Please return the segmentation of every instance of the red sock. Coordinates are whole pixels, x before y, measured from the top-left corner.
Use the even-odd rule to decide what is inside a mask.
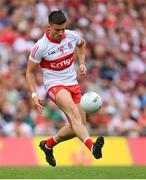
[[[93,142],[88,136],[84,141],[84,143],[90,151],[92,151],[92,147],[94,143]]]
[[[54,137],[49,138],[47,141],[46,139],[46,144],[48,148],[53,148],[57,143]]]

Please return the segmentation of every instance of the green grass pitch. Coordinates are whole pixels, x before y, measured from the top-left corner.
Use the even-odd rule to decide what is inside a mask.
[[[49,166],[47,167],[0,167],[0,179],[146,179],[146,167],[56,167],[54,168]]]

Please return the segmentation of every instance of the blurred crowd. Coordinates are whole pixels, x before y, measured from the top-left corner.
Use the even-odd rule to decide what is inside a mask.
[[[29,56],[30,51],[35,42],[44,34],[48,24],[48,14],[53,10],[62,9],[68,17],[68,29],[73,29],[86,39],[87,43],[86,63],[88,71],[88,76],[84,79],[78,78],[81,85],[82,94],[88,91],[97,91],[101,96],[103,101],[103,105],[100,111],[93,115],[87,115],[87,125],[91,134],[94,135],[117,136],[132,136],[130,137],[146,136],[146,0],[83,0],[27,0],[23,1],[17,0],[1,0],[0,3],[0,136],[10,136],[14,137],[19,136],[45,136],[54,135],[67,121],[65,115],[57,108],[55,104],[48,99],[42,81],[42,74],[40,68],[36,73],[37,93],[45,99],[45,111],[44,115],[39,115],[32,106],[30,94],[28,92],[25,79],[26,64]],[[75,63],[78,72],[78,60]]]

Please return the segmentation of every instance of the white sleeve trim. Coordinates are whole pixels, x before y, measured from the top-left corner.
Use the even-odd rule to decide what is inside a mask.
[[[29,61],[30,60],[38,64],[41,62],[31,57],[29,57]]]

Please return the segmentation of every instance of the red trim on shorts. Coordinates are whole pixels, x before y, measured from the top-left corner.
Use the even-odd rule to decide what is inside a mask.
[[[59,85],[51,87],[48,91],[48,95],[53,102],[55,102],[56,96],[58,92],[62,89],[66,89],[67,90],[71,93],[72,97],[73,100],[75,104],[79,104],[81,99],[81,92],[79,84],[75,85],[68,86],[60,85]]]

